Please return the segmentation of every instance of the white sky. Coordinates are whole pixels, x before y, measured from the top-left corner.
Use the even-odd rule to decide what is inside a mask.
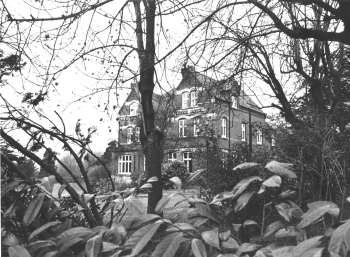
[[[84,62],[79,62],[60,74],[56,81],[58,85],[52,89],[47,100],[38,106],[44,113],[59,124],[59,119],[53,112],[57,111],[65,121],[68,131],[73,134],[76,122],[80,118],[84,129],[94,125],[98,131],[93,135],[91,147],[95,152],[104,152],[108,142],[117,138],[116,110],[112,106],[121,106],[128,91],[126,87],[130,86],[131,80],[123,84],[118,82],[118,96],[118,102],[114,91],[108,96],[105,92],[87,97],[79,101],[76,100],[91,93],[92,89],[96,89],[110,85],[111,80],[96,80],[90,77],[98,77],[104,79],[108,79],[106,64],[101,64],[96,57]],[[169,40],[168,44],[163,38],[162,45],[157,45],[158,56],[162,56],[174,46],[178,44],[186,34],[186,23],[181,15],[166,16],[163,21]],[[183,60],[184,48],[180,48],[167,60],[165,69],[158,67],[158,74],[163,87],[167,90],[178,85],[181,78],[180,70]],[[34,68],[28,63],[22,72],[23,77],[17,73],[15,77],[7,78],[11,86],[21,93],[29,91],[35,92],[39,90],[41,86],[36,86],[30,82],[40,83],[41,79]],[[15,17],[28,17],[32,16],[48,17],[47,13],[39,11],[29,5],[40,8],[40,2],[17,0],[5,0],[6,6]],[[53,43],[51,40],[38,42],[32,45],[28,52],[37,66],[50,62],[50,53],[45,46]],[[263,94],[268,92],[265,86],[261,88],[261,83],[252,79],[248,84],[252,89],[244,88],[249,95],[254,94],[258,96],[263,105],[269,105],[271,99]],[[76,40],[68,46],[52,62],[54,67],[67,63],[73,50],[80,48],[81,40]],[[15,91],[8,88],[3,94],[14,105],[20,105],[21,99]],[[89,23],[91,16],[90,14],[83,19],[77,32],[77,37],[84,38],[83,28]],[[107,19],[99,17],[94,20],[96,30],[106,26]],[[113,5],[109,5],[104,9],[109,8],[114,11],[123,1],[113,1]],[[36,35],[39,30],[39,23],[27,34]],[[137,58],[134,57],[129,65],[137,69]],[[51,11],[52,16],[62,13],[60,9]],[[29,30],[28,24],[24,24],[22,28],[25,33]],[[116,73],[117,68],[113,68],[108,71]],[[134,40],[134,35],[130,32],[129,38]],[[53,145],[55,151],[61,151],[57,146]],[[123,77],[130,78],[130,74],[125,73]],[[120,58],[120,54],[116,53],[114,58]],[[64,44],[68,42],[67,38],[60,43]],[[104,108],[109,100],[107,112]],[[271,113],[270,109],[264,109],[265,112]],[[101,35],[101,41],[107,36]],[[48,35],[54,35],[49,30]],[[166,76],[162,73],[166,70]],[[160,92],[159,87],[155,90]],[[113,74],[109,74],[113,79]]]

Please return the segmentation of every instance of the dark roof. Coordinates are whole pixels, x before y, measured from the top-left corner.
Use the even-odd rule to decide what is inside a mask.
[[[232,77],[228,79],[224,80],[216,80],[199,72],[195,71],[194,67],[188,66],[189,67],[184,67],[181,71],[183,77],[176,90],[180,90],[191,87],[202,87],[206,88],[209,94],[214,96],[217,95],[218,91],[224,89],[228,85],[233,87],[232,89],[239,97],[239,105],[251,109],[264,115],[264,113],[255,102],[252,98],[245,93],[244,90],[241,90],[240,86],[236,80]]]

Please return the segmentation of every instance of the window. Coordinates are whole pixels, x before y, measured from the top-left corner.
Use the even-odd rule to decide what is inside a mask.
[[[196,91],[191,91],[191,107],[193,107],[197,106],[198,96],[198,92]]]
[[[179,137],[184,137],[185,135],[185,119],[180,119],[179,122]]]
[[[119,160],[118,165],[119,163],[118,169],[118,173],[121,174],[131,174],[132,164],[132,155],[123,155],[119,157]]]
[[[222,118],[221,123],[221,132],[222,138],[227,138],[227,120],[226,118]]]
[[[271,136],[271,146],[275,146],[276,145],[276,141],[275,136],[273,133]]]
[[[132,127],[128,127],[127,130],[127,143],[132,143],[133,128]]]
[[[184,152],[183,155],[183,161],[186,167],[189,172],[192,172],[192,153],[190,152]]]
[[[136,127],[136,131],[135,134],[136,132],[135,138],[136,136],[136,142],[140,142],[140,127]]]
[[[261,129],[258,129],[257,132],[257,143],[258,145],[262,145],[263,137],[263,135]]]
[[[197,137],[198,135],[198,124],[197,126],[198,122],[198,118],[195,118],[193,122],[193,133],[194,137]]]
[[[241,125],[241,141],[246,141],[246,125],[247,124],[243,123]]]
[[[177,160],[177,156],[176,152],[169,152],[168,155],[168,160],[169,162],[173,162]]]
[[[130,115],[133,116],[137,115],[138,107],[138,103],[132,103],[130,106]]]
[[[238,98],[236,96],[232,96],[231,99],[232,104],[232,108],[236,108],[237,110],[238,106]]]
[[[184,109],[189,107],[189,100],[190,96],[189,92],[184,92],[182,95],[182,108]]]

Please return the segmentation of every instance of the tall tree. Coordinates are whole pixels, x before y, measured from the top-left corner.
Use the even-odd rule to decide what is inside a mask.
[[[157,201],[161,198],[162,190],[160,179],[161,159],[161,142],[163,135],[155,126],[155,113],[152,101],[156,81],[155,72],[156,49],[164,57],[157,60],[159,66],[172,52],[165,52],[159,44],[157,49],[155,43],[168,42],[168,36],[162,20],[181,10],[186,13],[186,7],[197,2],[184,1],[166,2],[151,0],[134,0],[116,1],[110,0],[98,1],[93,4],[86,0],[81,2],[71,1],[52,1],[34,2],[31,11],[38,10],[37,14],[27,14],[26,10],[20,8],[16,10],[12,2],[1,1],[3,15],[1,19],[2,27],[7,28],[1,32],[2,43],[6,51],[13,56],[16,64],[21,60],[27,61],[29,68],[36,71],[32,73],[22,70],[22,74],[26,74],[28,80],[34,81],[40,87],[34,92],[30,91],[25,93],[23,99],[25,103],[30,105],[33,111],[41,117],[48,118],[40,110],[43,101],[49,97],[51,92],[59,89],[58,77],[65,71],[76,66],[83,65],[90,78],[109,82],[95,91],[108,94],[106,108],[123,84],[131,80],[137,79],[142,109],[143,129],[141,135],[141,140],[146,158],[147,176],[152,177],[158,177],[160,182],[155,182],[149,196],[148,212],[153,212]],[[28,108],[22,108],[23,112],[17,112],[13,110],[10,116],[2,119],[16,121],[23,120],[33,126],[34,122],[28,121],[26,116],[29,112]],[[67,132],[65,127],[59,137],[62,143]],[[43,48],[46,53],[41,56],[37,55],[38,48]],[[82,154],[78,153],[76,158],[77,164],[81,163]],[[9,107],[9,100],[3,95],[4,104]],[[49,136],[51,132],[56,135],[57,131],[43,130]],[[99,70],[94,62],[100,63],[103,68]],[[10,67],[13,63],[5,61],[6,67]],[[88,98],[91,92],[80,99]],[[37,129],[46,127],[36,125]],[[133,60],[138,57],[138,64]],[[24,2],[18,1],[19,5]],[[35,73],[35,77],[30,77]]]

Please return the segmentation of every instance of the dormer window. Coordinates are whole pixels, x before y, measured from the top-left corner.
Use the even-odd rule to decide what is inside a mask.
[[[135,116],[137,115],[138,107],[138,103],[134,102],[136,103],[132,103],[130,106],[130,114],[131,116]]]
[[[232,108],[233,108],[237,109],[238,107],[238,97],[234,96],[232,96],[231,99],[232,104]]]
[[[196,91],[191,91],[191,107],[193,107],[197,106],[198,98],[198,92]]]
[[[189,107],[190,93],[188,92],[184,92],[182,95],[182,108],[184,109]]]

